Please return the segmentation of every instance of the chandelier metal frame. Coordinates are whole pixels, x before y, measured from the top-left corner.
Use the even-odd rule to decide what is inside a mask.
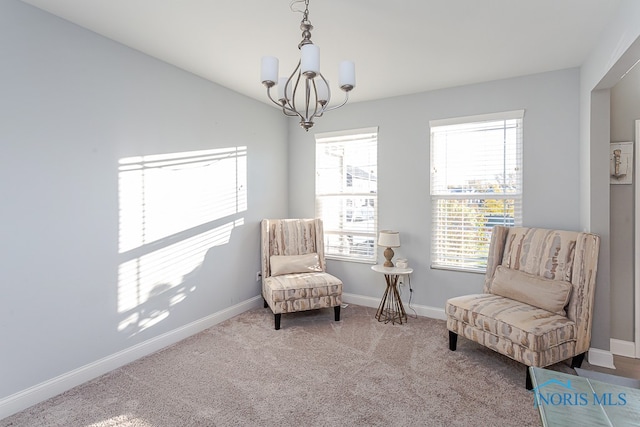
[[[323,116],[324,112],[330,111],[344,106],[349,101],[349,93],[355,86],[355,67],[352,61],[342,61],[340,65],[340,89],[345,92],[345,98],[340,104],[329,107],[331,96],[331,91],[329,83],[319,70],[319,50],[311,40],[311,32],[314,28],[309,19],[309,0],[294,0],[289,4],[292,11],[299,12],[303,15],[300,26],[302,33],[302,39],[298,46],[301,52],[301,58],[289,77],[278,77],[278,59],[274,57],[263,57],[261,73],[262,84],[266,87],[268,97],[273,103],[281,108],[283,113],[288,116],[296,116],[300,118],[300,126],[307,131],[314,125],[314,119]],[[294,9],[294,3],[304,3],[305,7],[304,11]],[[280,86],[275,100],[271,90],[276,85]]]

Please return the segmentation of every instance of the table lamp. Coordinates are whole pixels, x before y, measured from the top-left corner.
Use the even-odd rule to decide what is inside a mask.
[[[377,244],[379,246],[386,247],[384,252],[384,256],[386,260],[384,264],[385,267],[393,267],[394,265],[392,261],[394,254],[393,248],[400,247],[400,243],[399,232],[395,231],[387,230],[380,231]]]

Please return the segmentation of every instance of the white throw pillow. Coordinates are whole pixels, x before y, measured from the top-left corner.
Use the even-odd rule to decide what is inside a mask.
[[[569,301],[572,289],[572,284],[568,282],[552,280],[511,269],[501,266],[497,266],[495,273],[490,289],[491,293],[522,302],[551,312],[559,315],[566,316],[565,307]]]
[[[290,255],[286,256],[282,255],[274,255],[270,257],[271,276],[295,273],[316,272],[321,272],[322,270],[319,263],[319,259],[317,253],[308,253],[310,254],[296,255]]]

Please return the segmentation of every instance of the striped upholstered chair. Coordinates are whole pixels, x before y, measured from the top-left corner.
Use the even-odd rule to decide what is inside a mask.
[[[274,314],[276,330],[280,329],[281,315],[287,313],[333,307],[335,320],[340,321],[340,308],[342,301],[342,284],[341,280],[327,273],[324,252],[324,240],[322,221],[318,219],[263,219],[261,225],[262,292],[265,308],[269,306]]]
[[[492,233],[484,285],[484,293],[462,296],[449,299],[446,304],[447,324],[450,350],[455,350],[458,334],[528,366],[544,367],[572,358],[571,367],[579,367],[590,345],[595,284],[600,238],[590,233],[519,227],[511,228],[495,226]],[[526,387],[531,390],[531,380],[527,368]]]

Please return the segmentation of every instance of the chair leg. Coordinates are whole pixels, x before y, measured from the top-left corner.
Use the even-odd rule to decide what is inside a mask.
[[[577,355],[572,358],[571,367],[571,368],[575,369],[576,368],[580,368],[586,354],[586,352]]]
[[[267,303],[266,299],[263,298],[264,308],[267,308],[268,307],[268,303]]]
[[[457,339],[458,335],[455,333],[451,331],[449,331],[449,348],[451,351],[455,351],[457,346]]]
[[[339,306],[335,306],[334,309],[335,321],[340,321],[340,311],[341,307],[338,305]]]
[[[276,313],[278,314],[274,314],[275,324],[275,330],[279,330],[280,329],[281,319],[281,313]]]
[[[525,383],[526,390],[532,390],[533,388],[532,382],[530,374],[530,370],[528,366],[526,366],[526,385]]]

